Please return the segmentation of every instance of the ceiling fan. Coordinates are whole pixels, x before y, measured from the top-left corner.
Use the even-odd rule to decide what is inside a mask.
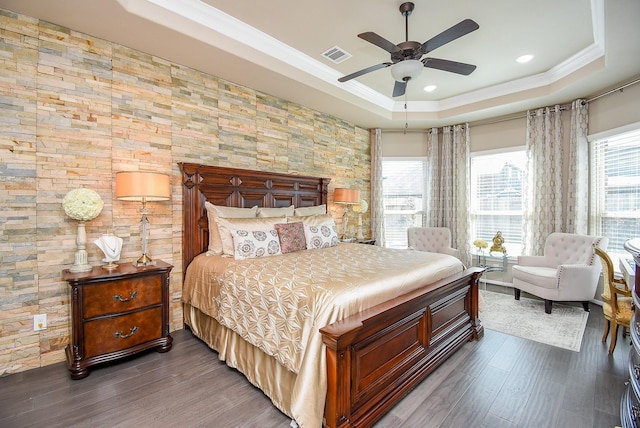
[[[373,71],[391,66],[391,73],[396,81],[393,90],[393,98],[405,94],[407,82],[417,77],[424,67],[437,69],[464,75],[468,75],[476,69],[474,65],[447,60],[422,56],[429,53],[439,47],[478,29],[479,25],[471,19],[466,19],[453,26],[427,41],[423,43],[408,40],[408,18],[414,9],[414,2],[405,2],[400,5],[399,9],[406,22],[405,41],[396,45],[373,32],[358,33],[359,37],[383,49],[391,54],[391,62],[380,63],[339,78],[338,81],[344,82]]]

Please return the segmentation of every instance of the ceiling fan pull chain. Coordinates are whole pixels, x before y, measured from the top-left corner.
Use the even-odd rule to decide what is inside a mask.
[[[405,125],[404,134],[405,136],[408,128],[408,121],[407,102],[407,95],[405,91],[405,101],[404,105],[405,113]]]

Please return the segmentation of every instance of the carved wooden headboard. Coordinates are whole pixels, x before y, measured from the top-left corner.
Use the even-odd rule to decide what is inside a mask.
[[[205,206],[205,201],[218,205],[236,207],[286,207],[292,205],[296,207],[308,207],[327,203],[328,186],[331,179],[325,178],[212,166],[190,163],[178,163],[182,173],[183,193],[183,273],[195,256],[207,250],[209,237],[207,216]]]

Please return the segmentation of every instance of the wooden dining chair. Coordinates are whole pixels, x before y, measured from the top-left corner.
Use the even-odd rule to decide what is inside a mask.
[[[630,321],[633,314],[633,304],[631,293],[624,280],[614,276],[614,271],[612,261],[606,252],[594,246],[594,251],[601,261],[604,287],[602,295],[603,303],[603,312],[605,320],[605,330],[601,341],[605,343],[611,327],[611,340],[609,350],[609,354],[613,354],[616,344],[618,327],[622,325],[623,329],[622,337],[624,338],[630,325]]]

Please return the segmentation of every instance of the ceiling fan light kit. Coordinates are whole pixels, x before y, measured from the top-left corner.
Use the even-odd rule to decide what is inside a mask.
[[[444,31],[423,43],[408,40],[408,18],[414,9],[414,2],[405,2],[400,5],[399,10],[405,18],[405,41],[396,45],[373,32],[358,33],[358,37],[375,45],[386,51],[390,54],[391,62],[385,62],[371,66],[342,77],[337,80],[343,82],[382,68],[391,67],[391,74],[396,82],[393,91],[392,97],[405,95],[407,82],[417,78],[420,74],[423,68],[430,68],[464,75],[468,75],[474,71],[477,66],[438,58],[422,57],[437,48],[469,33],[478,29],[479,25],[471,19],[466,19]]]
[[[420,74],[423,68],[424,68],[423,63],[418,60],[405,60],[392,65],[390,70],[392,75],[395,80],[400,82],[407,81],[417,78]]]

